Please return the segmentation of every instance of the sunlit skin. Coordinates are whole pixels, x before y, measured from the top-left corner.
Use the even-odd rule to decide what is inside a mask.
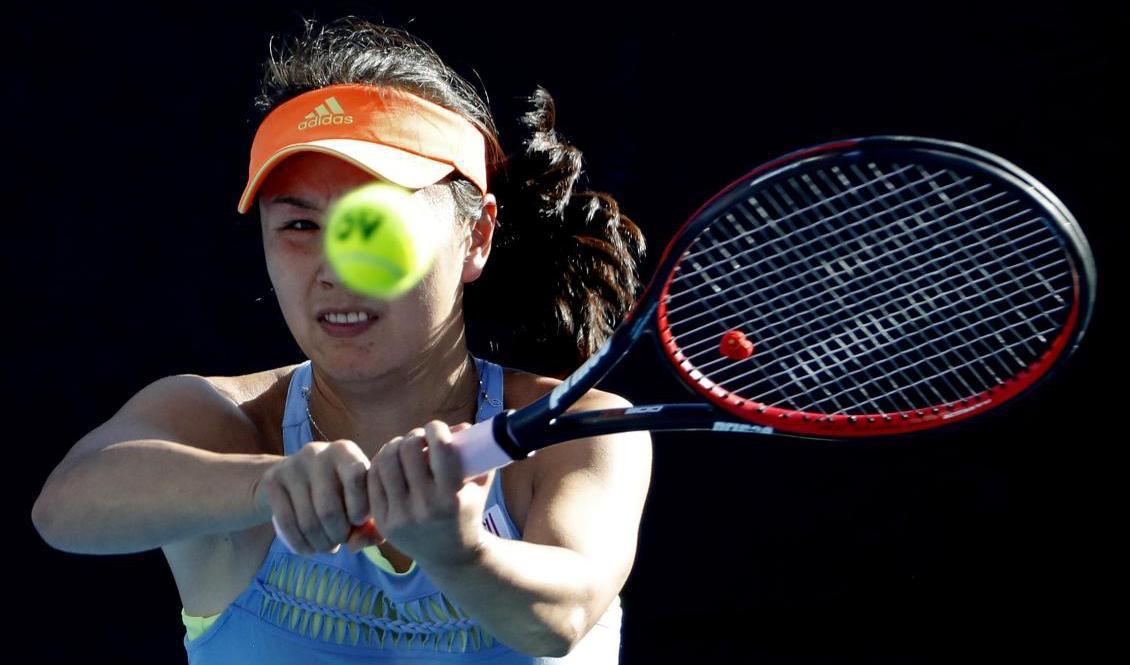
[[[351,439],[371,458],[383,443],[436,419],[453,425],[474,420],[480,379],[467,351],[462,312],[463,284],[478,279],[489,257],[497,207],[493,194],[488,194],[480,220],[456,220],[455,203],[443,184],[416,190],[411,197],[421,214],[433,215],[442,236],[434,262],[419,284],[395,302],[372,299],[348,290],[325,260],[322,244],[325,212],[342,194],[379,178],[343,160],[322,153],[302,152],[288,158],[269,174],[258,194],[266,266],[281,310],[294,339],[312,363],[311,413],[328,440]],[[327,334],[317,319],[318,310],[327,307],[350,309],[352,305],[376,309],[380,319],[362,335],[338,339]],[[312,203],[314,210],[275,200],[281,197],[295,197]]]

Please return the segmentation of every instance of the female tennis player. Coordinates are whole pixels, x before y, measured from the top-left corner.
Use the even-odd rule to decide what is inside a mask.
[[[77,442],[49,477],[33,510],[35,524],[49,545],[70,552],[106,554],[163,549],[181,596],[189,663],[446,663],[617,662],[620,648],[620,592],[632,568],[641,514],[649,484],[652,445],[646,432],[580,439],[466,481],[450,444],[452,432],[537,400],[595,351],[633,303],[644,242],[638,229],[606,194],[575,191],[582,155],[554,133],[554,101],[540,88],[531,99],[521,150],[508,161],[485,101],[423,42],[401,30],[350,17],[321,26],[310,21],[268,58],[256,107],[261,113],[239,212],[258,210],[268,273],[288,328],[308,360],[299,364],[232,377],[167,376],[143,388],[106,422]],[[342,194],[376,179],[408,187],[420,209],[444,222],[445,238],[428,274],[405,296],[392,302],[367,299],[346,289],[322,256],[325,210]],[[574,409],[617,408],[629,403],[617,395],[593,389]]]

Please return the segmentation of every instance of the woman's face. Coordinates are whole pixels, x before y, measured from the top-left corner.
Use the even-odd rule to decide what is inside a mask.
[[[373,377],[392,367],[415,366],[435,347],[451,349],[463,328],[459,286],[474,271],[465,268],[471,226],[457,222],[454,202],[445,186],[436,185],[413,192],[411,200],[421,215],[431,216],[431,226],[440,234],[436,258],[420,283],[396,301],[375,300],[347,289],[324,258],[323,237],[325,212],[342,194],[376,179],[372,175],[340,159],[320,153],[302,152],[286,159],[269,174],[259,193],[262,236],[268,272],[284,317],[301,350],[324,371],[342,381]],[[377,318],[362,333],[348,337],[332,336],[321,314],[326,309],[337,311],[366,311]]]

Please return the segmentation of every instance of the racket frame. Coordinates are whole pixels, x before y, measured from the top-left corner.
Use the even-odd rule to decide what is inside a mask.
[[[1027,392],[1051,376],[1079,346],[1091,316],[1095,299],[1096,271],[1089,245],[1073,216],[1051,191],[1017,166],[989,152],[959,143],[912,136],[873,136],[832,142],[791,152],[758,167],[732,182],[691,214],[667,245],[648,283],[623,321],[595,354],[549,393],[520,410],[509,409],[495,417],[489,428],[498,446],[514,460],[522,459],[547,446],[585,436],[640,430],[706,430],[764,434],[783,434],[794,437],[834,440],[838,439],[909,434],[970,418]],[[968,400],[920,414],[900,414],[899,419],[837,415],[820,422],[801,423],[786,410],[748,402],[720,390],[678,358],[664,324],[664,300],[677,264],[695,238],[721,211],[730,208],[735,188],[754,188],[767,177],[778,177],[782,166],[802,164],[859,149],[925,151],[944,158],[964,161],[989,171],[1035,199],[1059,228],[1074,269],[1074,305],[1063,334],[1028,375],[1029,380],[1013,380],[982,401]],[[682,383],[709,403],[646,405],[569,414],[563,413],[608,374],[639,340],[650,332]]]

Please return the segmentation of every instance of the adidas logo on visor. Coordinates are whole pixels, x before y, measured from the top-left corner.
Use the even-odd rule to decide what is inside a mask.
[[[330,97],[316,107],[311,113],[307,114],[297,128],[301,130],[332,124],[337,125],[354,123],[353,116],[347,115],[334,97]]]

